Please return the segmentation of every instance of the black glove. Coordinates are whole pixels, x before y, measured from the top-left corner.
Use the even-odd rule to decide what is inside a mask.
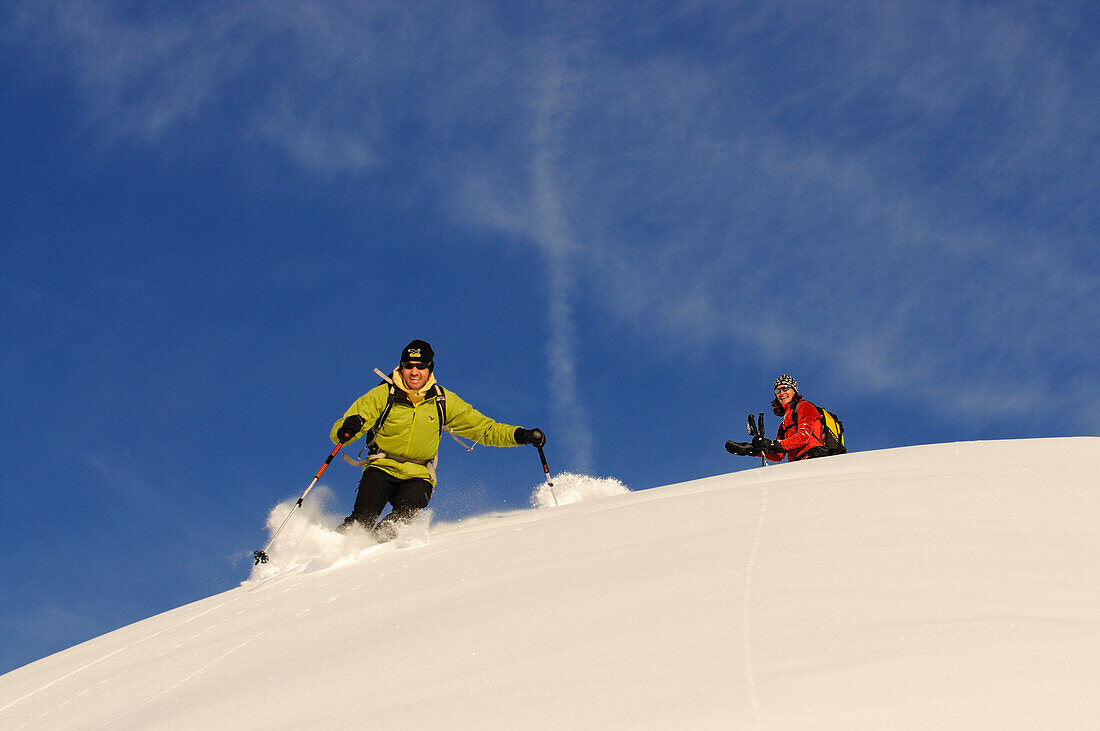
[[[538,448],[544,447],[546,441],[546,437],[542,430],[538,428],[528,430],[521,427],[517,427],[514,434],[514,438],[518,444],[529,444]]]
[[[337,438],[342,445],[352,439],[362,428],[365,422],[363,418],[356,414],[352,414],[346,418],[337,431]]]
[[[774,441],[762,436],[756,436],[752,442],[752,447],[760,452],[769,453],[784,453],[786,450],[782,447],[778,441]]]
[[[752,456],[759,453],[754,451],[752,447],[749,443],[743,442],[727,441],[725,444],[725,448],[729,453],[740,456]]]

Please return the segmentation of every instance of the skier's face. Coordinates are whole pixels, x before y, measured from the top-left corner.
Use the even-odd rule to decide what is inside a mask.
[[[428,365],[417,363],[401,363],[401,375],[407,386],[415,390],[419,390],[427,381],[430,374]]]
[[[788,406],[793,399],[795,392],[790,386],[783,386],[775,389],[775,392],[778,399],[783,406]]]

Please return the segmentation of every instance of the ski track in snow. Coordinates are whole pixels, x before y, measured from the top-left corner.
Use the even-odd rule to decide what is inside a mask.
[[[139,639],[102,656],[12,701],[0,708],[0,713],[23,702],[46,690],[106,661],[115,656],[128,651],[140,645],[148,642],[165,633],[176,630],[201,618],[210,613],[232,604],[241,599],[241,595],[237,594],[233,598],[190,616],[183,621],[169,626]],[[27,728],[26,724],[19,728]]]
[[[34,690],[0,708],[0,713],[13,707],[56,685],[76,676],[118,655],[126,652],[163,634],[177,630],[203,617],[240,601],[243,595],[264,589],[268,589],[280,579],[288,579],[308,572],[305,565],[294,565],[288,569],[256,581],[256,585],[243,587],[244,591],[230,599],[209,608],[185,620],[169,626],[108,653],[53,681]],[[157,695],[147,699],[139,706],[129,709],[126,714],[115,720],[119,721],[180,687],[190,680],[202,674],[229,656],[250,644],[265,633],[260,631],[189,674]],[[90,691],[86,689],[79,694],[64,701],[49,712],[41,714],[30,724],[22,724],[17,729],[33,728],[33,724],[54,713]],[[211,630],[213,626],[206,626],[187,640],[178,643],[173,647],[178,648],[193,642]],[[157,658],[163,658],[169,652],[162,652]],[[108,678],[99,683],[105,685]]]
[[[742,613],[743,644],[747,690],[751,709],[757,728],[762,724],[762,714],[756,679],[753,655],[751,612],[754,570],[760,542],[767,515],[768,499],[768,482],[763,482],[760,489],[761,493],[760,511],[746,567]]]
[[[266,633],[266,631],[261,630],[200,667],[170,686],[165,688],[162,692],[145,700],[142,704],[131,709],[125,714],[117,718],[114,722],[119,722],[175,690],[194,678],[202,674],[239,650],[247,646]]]

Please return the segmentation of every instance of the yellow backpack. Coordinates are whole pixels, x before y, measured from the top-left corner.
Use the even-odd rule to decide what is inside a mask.
[[[847,452],[845,443],[843,422],[838,418],[836,414],[811,402],[818,412],[822,426],[822,433],[824,446],[829,455],[843,454]],[[797,430],[798,416],[798,411],[796,407],[793,411],[793,428]]]

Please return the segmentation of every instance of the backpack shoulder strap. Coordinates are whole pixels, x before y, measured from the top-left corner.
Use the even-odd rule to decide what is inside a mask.
[[[387,403],[373,425],[365,435],[365,444],[368,448],[372,447],[379,431],[382,427],[391,410],[396,399],[396,386],[390,381],[388,388],[388,392]]]
[[[434,387],[436,396],[436,404],[439,416],[439,431],[441,435],[446,422],[446,399],[444,390],[437,382]]]
[[[793,424],[794,428],[797,428],[798,418],[798,406],[803,403],[807,403],[811,405],[817,413],[818,419],[822,425],[823,433],[827,426],[824,410],[815,404],[801,397],[798,402],[792,410],[793,417]]]
[[[365,435],[365,439],[364,446],[369,450],[373,445],[378,433],[382,427],[391,410],[396,399],[396,387],[391,377],[381,371],[376,367],[373,372],[383,380],[379,385],[388,384],[388,395],[386,404],[373,425]]]
[[[825,429],[827,428],[827,424],[825,416],[824,409],[816,404],[812,402],[808,402],[813,407],[817,414],[818,419],[820,423],[824,434]]]
[[[804,399],[800,398],[799,399],[790,410],[792,415],[792,424],[790,428],[791,432],[796,432],[798,424],[798,407]],[[781,423],[780,429],[781,433],[779,437],[781,439],[785,438],[786,430]]]

